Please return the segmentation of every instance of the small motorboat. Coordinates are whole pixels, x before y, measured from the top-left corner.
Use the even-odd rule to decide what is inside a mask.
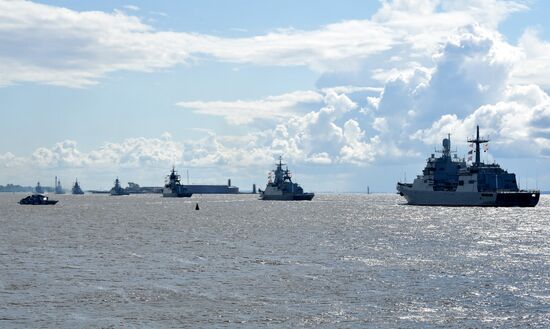
[[[19,201],[19,204],[26,205],[53,205],[57,203],[59,201],[55,200],[49,200],[48,197],[40,194],[34,194],[24,198]]]

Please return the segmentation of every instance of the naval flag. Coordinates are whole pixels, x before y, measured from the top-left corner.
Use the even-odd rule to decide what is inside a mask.
[[[473,150],[469,150],[468,153],[470,156],[473,152]]]
[[[486,144],[488,143],[484,144],[484,152],[487,152],[488,150],[488,144]]]

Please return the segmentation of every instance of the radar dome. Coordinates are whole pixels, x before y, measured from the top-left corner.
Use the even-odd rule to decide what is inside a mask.
[[[450,139],[446,138],[444,138],[442,144],[444,149],[450,149]]]

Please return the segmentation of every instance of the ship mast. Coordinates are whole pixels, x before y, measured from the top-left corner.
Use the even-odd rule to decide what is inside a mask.
[[[476,151],[476,157],[475,161],[474,166],[478,167],[480,164],[480,144],[486,143],[490,141],[487,139],[481,139],[479,135],[479,126],[477,126],[476,137],[475,139],[468,139],[467,141],[471,143],[475,143],[476,147],[475,153]]]

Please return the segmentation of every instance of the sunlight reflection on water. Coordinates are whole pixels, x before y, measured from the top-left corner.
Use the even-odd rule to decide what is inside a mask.
[[[544,195],[536,208],[455,208],[406,206],[398,195],[319,195],[311,202],[261,202],[251,195],[194,196],[190,199],[164,199],[156,195],[134,195],[126,197],[60,195],[57,206],[36,207],[16,205],[22,194],[0,194],[0,327],[156,327],[160,328],[237,326],[253,328],[268,325],[275,327],[398,327],[447,326],[451,327],[516,326],[550,327],[550,227],[550,198]],[[197,201],[202,210],[193,210]]]

